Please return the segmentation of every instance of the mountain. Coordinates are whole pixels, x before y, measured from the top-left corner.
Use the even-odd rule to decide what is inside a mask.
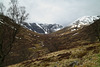
[[[100,18],[100,16],[85,16],[81,17],[74,21],[72,26],[70,27],[73,28],[72,31],[77,29],[80,28],[84,28],[82,27],[87,26],[91,24],[96,20]]]
[[[63,26],[58,24],[44,24],[40,23],[42,24],[36,23],[23,23],[23,26],[29,29],[30,30],[34,31],[35,32],[43,34],[47,34],[58,31],[59,30],[63,28]]]
[[[77,19],[73,22],[72,21],[72,25],[65,27],[62,29],[58,31],[53,33],[54,34],[61,35],[68,34],[70,32],[75,31],[79,29],[83,29],[81,28],[91,25],[93,23],[95,23],[93,22],[99,19],[100,19],[100,16],[84,16],[82,17],[81,17]]]

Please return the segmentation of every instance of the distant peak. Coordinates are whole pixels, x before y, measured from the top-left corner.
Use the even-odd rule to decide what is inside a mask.
[[[97,20],[100,19],[100,16],[85,16],[81,17],[77,19],[74,21],[72,26],[71,27],[72,29],[76,28],[76,29],[80,28],[84,28],[83,27],[91,24],[95,21],[93,20]]]
[[[29,29],[30,30],[34,31],[38,33],[47,34],[57,31],[63,28],[63,26],[58,24],[53,24],[41,23],[27,23],[23,26]]]

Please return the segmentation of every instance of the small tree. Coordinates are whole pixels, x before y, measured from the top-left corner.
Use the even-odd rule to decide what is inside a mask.
[[[0,15],[4,15],[4,12],[6,8],[3,4],[4,3],[0,3]]]
[[[16,16],[18,24],[20,24],[24,22],[28,17],[29,14],[27,13],[26,12],[24,5],[23,7],[19,7],[19,15],[17,15],[17,18]]]
[[[18,14],[18,9],[17,0],[9,0],[11,1],[10,4],[11,5],[7,11],[7,13],[8,17],[9,17],[15,21],[16,21],[16,17]]]
[[[19,7],[18,5],[18,1],[16,0],[10,0],[11,2],[10,1],[11,6],[10,7],[7,11],[7,13],[8,17],[9,17],[15,21],[16,23],[20,24],[24,22],[27,18],[29,14],[27,13],[26,12],[25,7]]]

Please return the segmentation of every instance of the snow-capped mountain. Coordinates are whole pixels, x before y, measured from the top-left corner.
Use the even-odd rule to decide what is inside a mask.
[[[36,23],[23,23],[24,27],[25,27],[35,32],[43,34],[48,34],[59,30],[63,28],[63,26],[58,24],[44,24],[40,23],[42,24]]]
[[[81,26],[81,28],[87,25],[88,25],[92,24],[95,20],[100,19],[100,16],[84,16],[82,17],[81,17],[74,21],[72,26],[70,27],[73,28],[77,28],[75,27],[80,28]]]

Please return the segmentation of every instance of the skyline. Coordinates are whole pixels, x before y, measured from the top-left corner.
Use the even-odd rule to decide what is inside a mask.
[[[83,16],[91,16],[100,15],[100,6],[99,4],[100,0],[29,0],[31,1],[27,0],[18,0],[20,6],[25,6],[26,8],[27,13],[29,13],[29,20],[28,18],[27,22],[31,22],[32,24],[32,22],[41,23],[50,23],[54,24],[54,23],[63,25],[64,26],[70,25],[72,22],[79,18]],[[8,5],[10,1],[11,0],[0,0],[1,3],[2,1],[7,8],[8,6]]]

